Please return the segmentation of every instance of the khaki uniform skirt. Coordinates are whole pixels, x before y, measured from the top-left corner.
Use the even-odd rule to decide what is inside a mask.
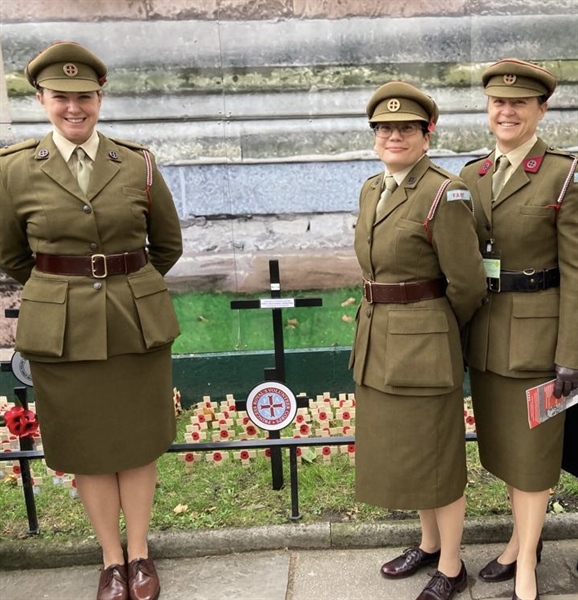
[[[34,361],[30,363],[41,435],[47,465],[52,469],[66,473],[91,475],[113,473],[143,466],[154,461],[165,452],[175,438],[176,426],[172,391],[171,349],[169,345],[154,352],[114,356],[104,361],[90,361],[47,363]]]
[[[461,387],[447,395],[419,397],[392,395],[359,384],[356,388],[356,497],[358,501],[387,508],[412,510],[440,508],[453,502],[463,495],[466,483],[465,431],[463,393]]]
[[[526,390],[547,381],[543,378],[534,378],[524,379],[505,377],[489,371],[483,372],[470,368],[470,378],[480,457],[482,464],[487,470],[507,484],[519,490],[529,492],[545,491],[556,484],[560,476],[565,416],[562,412],[531,430],[528,421]]]

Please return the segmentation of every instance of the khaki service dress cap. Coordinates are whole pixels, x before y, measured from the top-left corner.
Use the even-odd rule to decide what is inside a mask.
[[[84,92],[100,90],[106,81],[107,68],[105,64],[95,55],[86,48],[75,42],[64,41],[54,43],[43,50],[30,61],[25,69],[25,74],[31,86],[45,88],[57,91],[70,92]]]
[[[517,98],[543,96],[550,97],[554,92],[557,82],[556,77],[549,71],[532,63],[516,59],[504,59],[490,66],[482,75],[482,82],[484,86],[484,93],[489,96],[505,98]]]
[[[367,105],[366,112],[370,123],[394,121],[426,121],[429,125],[429,130],[434,131],[439,115],[439,110],[434,100],[429,96],[410,84],[398,81],[392,81],[383,85],[374,92]]]

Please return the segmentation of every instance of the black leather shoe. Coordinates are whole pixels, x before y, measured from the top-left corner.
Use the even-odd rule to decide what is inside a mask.
[[[516,560],[512,563],[506,564],[499,563],[497,559],[494,559],[487,564],[479,573],[479,577],[486,582],[500,582],[509,580],[515,578],[516,568]],[[541,560],[541,556],[543,547],[543,540],[540,538],[537,546],[536,553],[538,564]]]
[[[438,562],[440,557],[440,551],[429,553],[425,552],[418,547],[413,547],[405,550],[401,555],[390,561],[382,565],[381,569],[381,573],[384,577],[400,579],[413,575],[419,568],[433,564]]]
[[[448,577],[440,571],[437,571],[419,595],[416,600],[451,600],[455,595],[464,591],[467,587],[467,572],[463,561],[461,561],[461,567],[460,571],[456,577]]]
[[[127,573],[126,566],[116,564],[101,570],[97,594],[97,600],[129,600],[127,580]]]

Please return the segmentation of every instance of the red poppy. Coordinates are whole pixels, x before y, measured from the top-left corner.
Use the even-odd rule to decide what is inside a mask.
[[[322,449],[322,453],[324,456],[328,456],[331,455],[331,448],[328,446],[324,446]]]
[[[197,417],[199,423],[203,423],[206,422],[206,419],[204,414],[198,414]]]
[[[296,453],[297,457],[301,457],[302,453],[302,450],[299,446],[296,451]]]
[[[257,433],[256,427],[253,425],[247,425],[245,430],[247,435],[252,436],[256,435]]]
[[[325,411],[319,411],[318,416],[318,420],[321,421],[325,421],[328,419],[327,414]]]
[[[300,426],[299,430],[301,434],[308,435],[310,431],[310,427],[309,425],[304,423]]]
[[[220,438],[223,439],[227,439],[230,437],[229,432],[228,430],[221,430],[220,433]]]
[[[471,415],[466,418],[466,423],[469,425],[473,425],[475,423],[475,419],[474,416]]]
[[[347,452],[350,453],[355,453],[355,446],[354,444],[350,444],[348,445],[347,446]]]
[[[249,422],[249,417],[246,416],[242,418],[242,423],[244,426],[248,424]]]
[[[14,407],[4,413],[3,417],[9,432],[16,436],[23,437],[33,435],[38,429],[38,421],[34,412],[20,407]]]
[[[194,457],[193,453],[186,453],[184,457],[185,461],[188,462],[194,462]]]
[[[12,468],[14,474],[16,475],[20,475],[21,473],[21,467],[17,465],[14,465]]]
[[[213,459],[215,462],[219,462],[223,460],[223,457],[221,453],[219,452],[214,452],[213,455]]]
[[[241,460],[246,460],[250,458],[249,452],[246,450],[242,450],[239,455]]]
[[[342,416],[342,420],[350,420],[351,418],[351,416],[349,412],[347,411],[343,411]]]
[[[266,457],[270,458],[271,456],[271,450],[270,448],[266,448],[264,453]]]

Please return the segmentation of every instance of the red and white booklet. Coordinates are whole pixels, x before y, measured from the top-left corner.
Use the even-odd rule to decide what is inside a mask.
[[[538,386],[531,388],[526,391],[529,427],[533,428],[570,407],[578,403],[578,389],[573,390],[567,397],[556,398],[553,393],[554,389],[555,380],[552,380]]]

